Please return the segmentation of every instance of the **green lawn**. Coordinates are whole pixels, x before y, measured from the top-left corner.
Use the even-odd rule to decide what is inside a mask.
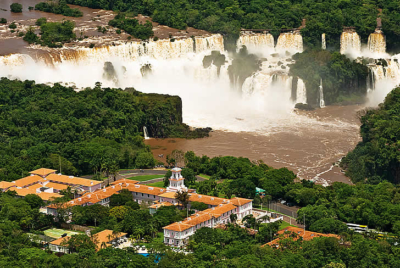
[[[297,226],[291,225],[289,223],[282,221],[281,226],[280,224],[279,230],[281,230],[285,228],[290,226],[295,227]]]
[[[163,181],[159,181],[161,182],[157,182],[148,184],[145,185],[151,186],[165,188],[164,186],[164,182]]]
[[[127,179],[139,181],[146,181],[159,178],[163,178],[163,175],[142,175],[140,176],[136,176],[127,178]]]
[[[70,236],[83,233],[84,232],[79,232],[67,230],[52,228],[54,229],[49,229],[44,231],[44,234],[47,236],[55,238],[59,238],[65,233],[66,233]]]
[[[205,179],[209,180],[211,176],[204,174],[201,174],[197,175]]]

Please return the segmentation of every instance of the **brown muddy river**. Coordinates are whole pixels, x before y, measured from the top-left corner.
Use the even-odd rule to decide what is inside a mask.
[[[357,117],[357,111],[364,107],[356,105],[353,106],[331,106],[302,114],[314,119],[321,123],[315,128],[308,125],[293,127],[293,131],[277,132],[267,135],[245,132],[233,133],[235,132],[214,131],[209,138],[189,140],[181,139],[150,139],[145,142],[152,147],[155,157],[162,161],[163,159],[157,156],[164,153],[164,157],[175,149],[186,151],[194,151],[197,155],[218,156],[227,156],[246,157],[252,160],[262,160],[267,164],[276,168],[286,167],[297,173],[300,178],[309,179],[315,179],[319,183],[340,181],[341,182],[350,183],[349,179],[343,175],[338,167],[332,168],[332,164],[341,158],[359,142],[359,121]],[[336,126],[330,122],[342,122]]]

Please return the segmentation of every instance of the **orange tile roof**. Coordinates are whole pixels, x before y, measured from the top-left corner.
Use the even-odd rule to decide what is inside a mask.
[[[56,198],[62,197],[64,196],[56,193],[52,193],[43,192],[36,194],[43,199],[41,200],[48,201],[52,200]]]
[[[128,183],[135,184],[139,183],[139,181],[127,179],[122,179],[115,181],[110,184],[113,185],[120,184],[120,183],[124,184]]]
[[[37,175],[30,175],[32,176],[25,177],[15,181],[15,185],[19,187],[25,187],[27,185],[35,183],[40,181],[41,179],[42,181],[42,177],[41,177]]]
[[[163,229],[166,229],[174,231],[179,231],[179,232],[189,229],[193,226],[183,222],[177,222],[173,223],[167,226],[163,227]]]
[[[66,185],[57,183],[49,182],[48,183],[44,185],[44,187],[53,188],[59,190],[64,190],[68,188],[70,186]]]
[[[193,201],[204,203],[210,205],[216,206],[223,203],[229,201],[226,199],[210,196],[197,194],[195,193],[190,193],[189,201],[191,202],[195,202]]]
[[[19,196],[23,197],[29,194],[36,194],[36,190],[32,189],[24,188],[20,188],[12,187],[7,190],[9,191],[14,191],[18,194],[16,195]]]
[[[340,239],[340,236],[333,234],[326,234],[308,231],[304,231],[304,229],[290,226],[286,228],[279,231],[278,231],[277,235],[280,235],[284,237],[279,237],[272,241],[262,246],[270,245],[268,246],[275,246],[275,247],[279,246],[279,242],[281,239],[288,238],[290,234],[290,233],[294,233],[298,235],[298,237],[292,239],[295,241],[299,239],[299,237],[302,237],[303,241],[306,241],[311,240],[317,237],[333,237],[339,239]]]
[[[113,231],[111,230],[107,230],[107,229],[105,230],[95,234],[92,236],[94,240],[95,241],[97,242],[96,246],[96,250],[98,250],[100,249],[103,242],[107,244],[105,245],[111,245],[107,243],[111,242],[110,241],[110,239],[113,240],[127,235],[127,233],[120,232],[118,233],[113,234]]]
[[[0,189],[6,189],[10,187],[15,186],[15,184],[11,182],[3,181],[1,181],[0,184]]]
[[[233,198],[229,200],[230,202],[231,203],[237,206],[241,206],[248,203],[252,202],[252,200],[250,199],[240,198],[237,197]]]
[[[33,174],[41,176],[46,176],[57,171],[57,170],[42,168],[29,172],[31,174]]]
[[[217,207],[209,209],[202,211],[204,213],[208,213],[214,216],[214,217],[218,217],[222,215],[223,214],[236,209],[237,208],[235,205],[231,204],[222,204]]]
[[[57,245],[60,246],[64,240],[66,243],[70,238],[70,236],[65,236],[67,237],[61,237],[49,243],[53,245]]]
[[[38,183],[34,184],[25,188],[25,189],[29,189],[34,191],[36,194],[36,190],[39,188],[44,187],[42,184]]]
[[[174,231],[183,231],[188,229],[201,223],[203,223],[209,220],[211,220],[212,217],[217,218],[221,216],[222,214],[230,211],[236,209],[236,208],[237,207],[232,204],[223,204],[213,209],[208,209],[197,213],[185,219],[184,221],[180,222],[176,222],[167,226],[163,227],[163,229],[166,229]]]
[[[64,183],[76,185],[88,186],[92,186],[97,185],[102,183],[103,182],[99,181],[87,179],[71,176],[61,175],[55,174],[51,174],[46,177],[47,180],[55,182],[59,182]]]
[[[132,192],[136,192],[153,195],[159,196],[161,194],[165,193],[167,189],[163,188],[150,186],[138,184],[126,184],[126,188],[130,191]]]
[[[161,202],[163,203],[155,204],[151,205],[149,208],[157,209],[163,206],[172,206],[174,205],[169,202]]]
[[[106,198],[107,198],[114,194],[118,194],[118,192],[125,188],[126,187],[124,187],[120,185],[113,185],[106,188],[97,190],[97,191],[89,193],[86,193],[80,197],[70,201],[69,202],[65,204],[65,206],[70,207],[87,204],[88,203],[95,204]],[[57,208],[57,206],[52,204],[47,207],[53,208]]]
[[[175,199],[175,197],[176,193],[174,192],[165,192],[167,193],[160,194],[159,197],[162,197]]]

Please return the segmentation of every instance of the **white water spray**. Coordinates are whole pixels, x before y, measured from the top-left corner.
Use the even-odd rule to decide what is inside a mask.
[[[319,100],[320,108],[325,108],[325,104],[323,92],[322,80],[321,78],[319,89]]]

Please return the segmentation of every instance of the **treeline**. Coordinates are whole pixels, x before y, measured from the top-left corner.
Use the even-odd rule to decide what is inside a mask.
[[[216,196],[223,195],[230,199],[234,195],[245,198],[254,198],[256,195],[256,187],[258,187],[281,193],[286,185],[291,184],[296,179],[296,175],[291,171],[286,168],[276,169],[272,168],[260,161],[252,162],[247,158],[227,156],[210,158],[206,156],[201,157],[196,155],[191,151],[184,153],[175,151],[167,160],[171,164],[181,166],[184,162],[185,167],[181,174],[186,178],[185,183],[188,183],[188,186],[196,188],[198,193]],[[207,174],[211,179],[194,184],[195,179],[194,176],[200,174]],[[165,184],[168,183],[169,174],[167,172]]]
[[[55,1],[47,2],[41,2],[35,5],[35,9],[38,10],[51,13],[60,14],[65,16],[76,17],[82,17],[84,13],[77,8],[73,9],[68,6],[65,0],[60,0],[56,2]]]
[[[180,98],[176,96],[149,94],[143,94],[132,89],[123,90],[106,88],[102,89],[99,82],[96,87],[77,92],[73,89],[56,84],[52,87],[28,81],[23,82],[1,78],[0,86],[0,180],[12,181],[18,179],[39,167],[45,167],[59,169],[59,162],[61,161],[63,173],[74,175],[112,173],[121,168],[140,168],[153,167],[156,163],[149,149],[143,142],[143,126],[147,126],[151,137],[178,137],[187,138],[202,137],[208,135],[209,129],[195,131],[191,131],[188,126],[182,123],[182,103]]]
[[[152,29],[152,24],[149,20],[143,25],[136,19],[130,19],[125,17],[127,16],[123,13],[119,13],[121,14],[116,15],[114,19],[109,21],[110,26],[118,28],[137,38],[144,40],[148,39],[154,35],[154,33]]]
[[[67,3],[95,8],[108,9],[116,11],[139,13],[150,16],[154,21],[165,25],[183,30],[188,26],[209,31],[222,33],[234,39],[238,37],[241,28],[252,29],[270,29],[275,38],[279,33],[280,29],[301,27],[302,19],[307,19],[307,27],[302,30],[305,46],[321,48],[321,34],[326,32],[327,48],[338,49],[340,45],[340,37],[344,26],[354,26],[364,42],[366,42],[370,33],[373,33],[377,25],[376,20],[382,8],[381,16],[384,32],[387,38],[387,46],[389,51],[399,50],[400,17],[399,12],[399,2],[390,0],[348,1],[335,0],[325,1],[310,0],[306,1],[289,0],[283,1],[276,0],[270,1],[247,0],[217,1],[191,1],[187,0],[177,1],[168,1],[156,0],[150,2],[146,0],[107,0],[103,1],[67,0]]]
[[[332,52],[324,50],[308,50],[304,52],[296,54],[292,57],[296,62],[290,66],[290,75],[301,78],[305,83],[307,91],[307,103],[313,106],[319,107],[320,94],[319,89],[322,81],[324,99],[326,104],[349,102],[362,102],[367,90],[367,85],[366,83],[369,71],[368,67],[364,64],[351,60],[338,52]]]
[[[362,140],[353,151],[352,151],[342,160],[341,165],[346,171],[346,175],[350,177],[355,182],[367,182],[373,184],[386,180],[396,184],[400,183],[400,120],[399,116],[400,106],[400,87],[392,90],[386,97],[385,101],[380,105],[378,109],[365,111],[365,115],[361,117],[361,123],[360,132]]]

